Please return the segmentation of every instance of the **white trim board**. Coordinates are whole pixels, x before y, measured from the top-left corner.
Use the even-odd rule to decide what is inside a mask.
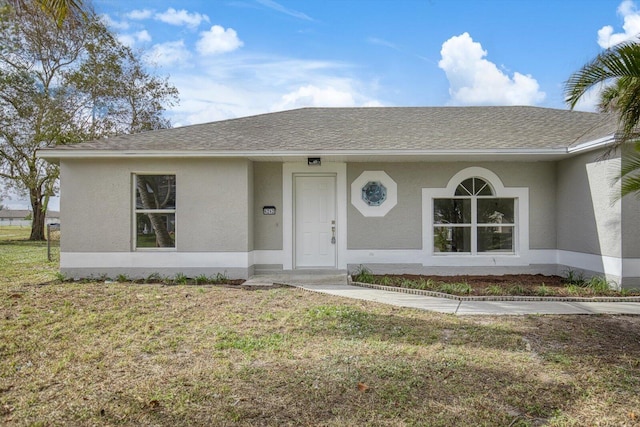
[[[60,257],[60,269],[75,268],[156,268],[160,269],[173,268],[197,268],[201,267],[224,268],[248,268],[250,264],[250,252],[197,252],[137,251],[133,252],[61,252]]]
[[[424,256],[424,250],[346,250],[344,254],[345,270],[347,264],[396,264],[414,264],[429,267],[455,268],[462,265],[473,267],[522,267],[540,265],[554,265],[580,269],[617,277],[640,277],[640,258],[620,258],[553,249],[534,249],[529,251],[530,256],[527,263],[521,256],[494,260],[490,257],[481,262],[470,264],[465,261],[456,264],[432,262]],[[185,268],[248,268],[256,264],[282,264],[287,255],[284,250],[256,250],[249,252],[96,252],[92,253],[62,252],[60,263],[61,269],[86,268],[144,268],[148,269]],[[435,257],[435,261],[446,260],[442,257]],[[463,261],[458,256],[452,260]]]

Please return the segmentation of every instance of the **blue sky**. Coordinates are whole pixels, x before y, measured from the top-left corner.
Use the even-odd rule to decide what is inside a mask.
[[[607,47],[640,34],[640,14],[631,0],[308,0],[303,1],[283,0],[94,0],[94,7],[124,43],[141,50],[158,75],[167,76],[180,92],[180,103],[168,112],[174,126],[187,125],[307,106],[347,107],[372,106],[522,105],[563,108],[563,84],[571,74]],[[3,202],[13,208],[27,208],[26,202],[14,199]],[[594,110],[596,95],[581,104],[580,109]],[[58,209],[58,199],[53,198],[51,208]]]
[[[640,30],[640,14],[632,1],[611,0],[420,0],[304,0],[190,0],[177,2],[170,0],[95,0],[95,7],[124,42],[137,49],[143,49],[148,62],[156,65],[156,74],[167,75],[180,92],[181,103],[169,112],[173,122],[177,126],[307,106],[381,106],[500,105],[533,105],[564,109],[562,86],[570,74],[611,44],[635,36]],[[587,100],[582,109],[593,109],[593,100]]]

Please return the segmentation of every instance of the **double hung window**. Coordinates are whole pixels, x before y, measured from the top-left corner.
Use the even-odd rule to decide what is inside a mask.
[[[504,253],[515,253],[514,239],[516,226],[516,198],[497,197],[488,182],[480,178],[474,177],[464,180],[456,187],[453,197],[433,199],[433,243],[434,253],[463,253],[472,255],[497,252]]]
[[[134,245],[135,249],[152,248],[175,248],[176,216],[176,175],[145,175],[139,174],[134,176],[135,204],[134,222],[135,226],[135,241]]]

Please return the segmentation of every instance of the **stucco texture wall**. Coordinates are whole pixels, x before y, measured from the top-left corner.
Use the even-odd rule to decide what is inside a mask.
[[[283,246],[282,215],[283,198],[282,163],[262,162],[255,162],[253,165],[253,205],[254,250],[281,250]],[[276,215],[263,215],[263,206],[274,206],[276,209]]]
[[[640,258],[640,194],[631,194],[626,196],[622,200],[622,252],[624,258]],[[628,150],[634,150],[634,146],[627,146],[623,154]]]
[[[350,163],[347,168],[348,198],[348,249],[422,249],[422,188],[444,188],[453,175],[463,169],[473,166],[483,167],[497,174],[506,187],[529,187],[530,220],[529,227],[530,249],[555,249],[556,241],[556,197],[555,193],[556,175],[555,164],[550,162],[519,163],[515,162],[455,162],[417,163]],[[365,217],[351,204],[350,185],[362,171],[383,170],[397,183],[398,189],[397,205],[385,216],[380,218]]]
[[[615,187],[611,182],[619,171],[620,161],[619,157],[601,160],[602,152],[596,151],[583,154],[559,162],[557,166],[558,176],[557,210],[558,224],[558,249],[577,252],[615,257],[621,257],[621,202],[615,200]]]
[[[242,252],[250,250],[252,237],[250,224],[252,220],[249,192],[252,183],[251,162],[241,159],[109,159],[85,160],[65,160],[61,162],[61,204],[65,217],[65,223],[61,239],[61,251],[66,252],[127,252],[132,250],[133,224],[133,188],[132,179],[134,173],[163,173],[176,175],[176,251],[181,252]]]
[[[635,195],[628,195],[622,201],[622,249],[624,258],[640,258],[640,199]]]

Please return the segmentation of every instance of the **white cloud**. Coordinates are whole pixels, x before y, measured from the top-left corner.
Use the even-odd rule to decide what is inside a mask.
[[[370,37],[366,40],[370,43],[390,48],[395,50],[399,50],[398,46],[395,44],[380,38],[372,37]]]
[[[313,21],[313,19],[307,15],[302,12],[297,11],[292,9],[289,9],[278,3],[272,0],[256,0],[261,4],[266,7],[267,7],[284,14],[300,19],[311,21]]]
[[[166,12],[158,13],[154,16],[155,19],[168,24],[178,26],[184,25],[195,30],[202,22],[209,22],[209,17],[196,12],[190,13],[184,9],[180,10],[169,8]]]
[[[203,55],[213,55],[233,51],[243,46],[243,42],[238,37],[236,31],[230,28],[226,29],[218,25],[213,25],[209,31],[200,32],[200,37],[196,44],[196,47],[199,53]]]
[[[609,25],[602,27],[598,32],[598,43],[601,47],[606,49],[623,42],[637,37],[640,32],[640,14],[636,8],[635,3],[631,0],[624,0],[619,6],[617,10],[618,15],[623,18],[623,33],[614,33],[613,27]]]
[[[138,42],[149,42],[152,40],[151,36],[148,32],[147,30],[143,30],[136,33],[135,34],[136,38]]]
[[[540,91],[538,83],[533,77],[516,72],[510,77],[502,71],[493,63],[484,58],[488,52],[483,50],[481,44],[473,41],[469,34],[465,32],[461,35],[452,37],[443,43],[441,51],[441,59],[437,65],[445,71],[450,85],[449,92],[451,96],[451,103],[455,105],[529,105],[536,104],[544,100],[546,94]]]
[[[179,69],[172,72],[171,80],[180,92],[180,104],[174,107],[168,112],[174,126],[207,122],[307,106],[379,106],[383,105],[372,94],[376,92],[376,82],[367,83],[349,76],[353,66],[340,62],[305,60],[259,56],[239,55],[224,55],[191,58],[194,66],[189,69]]]
[[[601,100],[601,93],[605,86],[604,84],[599,84],[588,90],[578,101],[574,108],[574,110],[580,111],[595,112],[599,111],[598,106]]]
[[[135,20],[142,20],[149,19],[153,15],[153,11],[149,9],[143,9],[141,10],[134,10],[126,14],[125,16],[130,19]]]
[[[176,64],[181,64],[183,65],[188,62],[191,57],[191,53],[186,48],[183,40],[173,41],[154,45],[144,56],[145,61],[160,66],[168,66]]]
[[[112,19],[109,15],[105,14],[104,14],[100,16],[101,21],[109,28],[113,30],[124,31],[129,29],[130,27],[129,23],[125,21],[117,21]]]
[[[123,44],[127,46],[132,47],[137,43],[141,43],[150,42],[152,39],[150,35],[147,30],[143,30],[132,34],[120,34],[117,36],[119,41]]]
[[[353,93],[346,90],[340,90],[331,86],[322,88],[312,85],[306,85],[282,96],[280,102],[273,106],[272,110],[284,110],[305,107],[352,107],[356,105]]]

